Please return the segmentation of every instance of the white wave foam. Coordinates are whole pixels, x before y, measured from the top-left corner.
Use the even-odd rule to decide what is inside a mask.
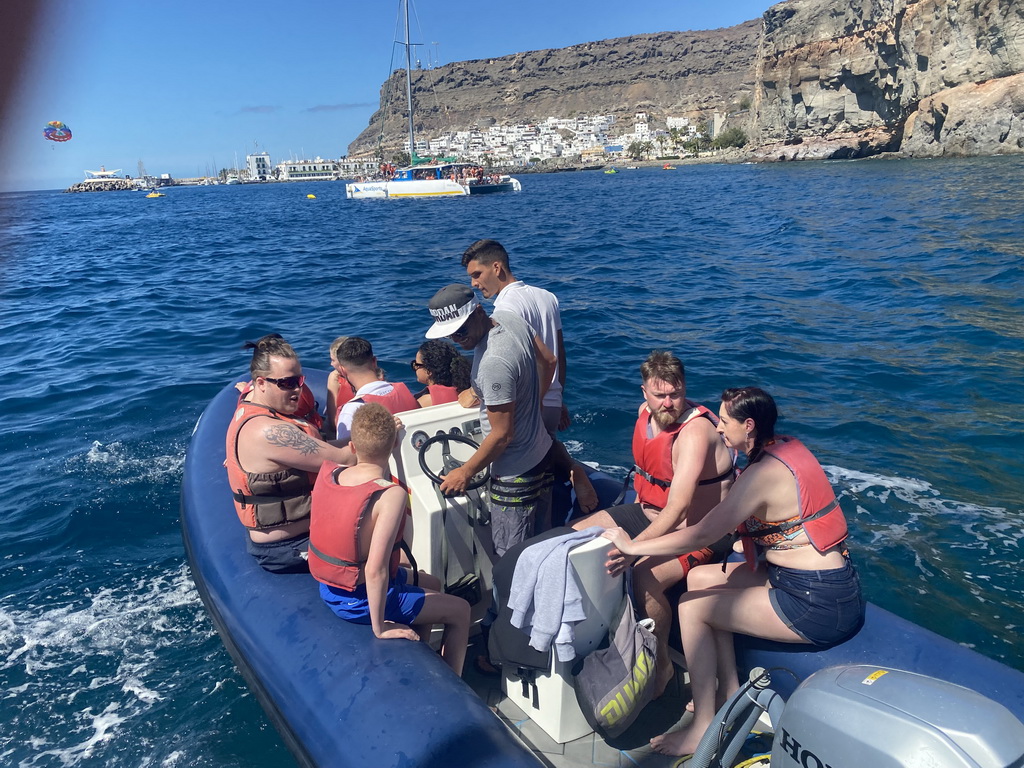
[[[1020,584],[1019,555],[1024,535],[1016,519],[1020,514],[1001,507],[981,505],[944,497],[940,490],[923,480],[870,473],[833,466],[824,466],[825,470],[847,512],[856,536],[850,548],[856,548],[858,557],[885,572],[894,559],[912,563],[919,576],[917,582],[906,580],[900,586],[921,595],[935,596],[936,591],[952,602],[969,597],[980,605],[1004,604],[1008,610],[1024,610],[1018,589],[1007,589],[1003,584]],[[970,566],[984,560],[986,574],[976,573]]]
[[[218,647],[213,630],[206,619],[185,565],[173,570],[133,577],[122,584],[76,597],[69,591],[39,605],[15,604],[11,595],[0,600],[0,672],[11,683],[2,696],[5,701],[17,697],[19,706],[18,725],[0,735],[0,756],[6,755],[5,764],[11,764],[16,753],[21,766],[48,765],[56,761],[63,766],[74,766],[90,761],[106,762],[106,750],[124,751],[118,741],[148,722],[152,708],[174,700],[176,689],[199,684],[177,668],[182,654],[194,658],[199,647]],[[34,744],[25,738],[25,732],[42,734]],[[60,600],[76,600],[72,603],[53,605]]]
[[[113,442],[105,445],[98,441],[94,441],[88,451],[68,460],[68,468],[73,471],[83,469],[100,472],[110,484],[127,485],[139,482],[159,482],[176,479],[182,475],[184,463],[184,452],[167,455],[144,456],[138,454],[138,447],[127,448],[122,442]],[[167,446],[160,446],[164,451]]]

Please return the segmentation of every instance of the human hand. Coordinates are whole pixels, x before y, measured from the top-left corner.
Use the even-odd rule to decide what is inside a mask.
[[[381,633],[378,636],[379,639],[405,639],[415,641],[419,640],[419,635],[408,626],[388,621],[384,621]]]
[[[557,430],[560,431],[567,429],[572,424],[571,419],[566,405],[563,402],[561,409]]]
[[[631,563],[627,557],[628,553],[624,551],[632,542],[629,536],[620,528],[607,528],[601,536],[612,541],[613,547],[608,553],[609,558],[605,564],[610,575],[616,576],[622,573]]]
[[[570,479],[580,510],[585,514],[589,514],[597,509],[599,502],[598,496],[589,477],[586,472],[586,468],[582,464],[575,462],[570,472]]]
[[[404,425],[400,418],[397,415],[393,417],[396,429],[396,433],[404,429]]]
[[[463,465],[452,469],[443,477],[443,481],[440,487],[441,493],[445,495],[455,495],[464,491],[472,477]]]
[[[479,406],[479,401],[473,389],[469,388],[459,393],[458,398],[459,405],[465,408],[471,408]]]

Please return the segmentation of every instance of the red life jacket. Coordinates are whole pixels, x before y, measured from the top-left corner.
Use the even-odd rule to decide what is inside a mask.
[[[338,391],[335,400],[336,404],[343,404],[352,399],[355,395],[354,391],[348,380],[336,374],[331,374],[337,376],[338,384]]]
[[[372,509],[373,502],[380,493],[396,484],[383,479],[371,480],[356,486],[341,486],[336,481],[336,472],[345,469],[332,462],[325,462],[321,467],[312,495],[312,512],[309,547],[309,570],[318,581],[344,590],[353,591],[359,582],[364,560],[360,559],[359,527]],[[390,563],[389,574],[392,579],[396,576],[400,558],[398,542],[403,539],[405,519],[403,515]]]
[[[436,405],[450,403],[458,401],[458,392],[455,387],[442,385],[435,385],[431,384],[427,388],[431,398],[431,404]]]
[[[796,438],[778,435],[773,442],[763,448],[765,453],[782,462],[793,475],[796,481],[800,516],[797,520],[776,526],[780,532],[802,528],[815,549],[823,553],[843,542],[848,536],[847,522],[831,485],[820,464],[809,450]],[[751,569],[756,566],[757,549],[750,535],[745,533],[746,526],[741,524],[740,529],[743,541],[744,554]],[[772,529],[760,528],[756,534],[762,536]]]
[[[647,409],[639,415],[635,426],[632,443],[632,448],[635,465],[633,482],[638,502],[662,509],[666,505],[670,486],[674,472],[672,462],[672,448],[680,430],[700,417],[706,417],[716,426],[717,419],[712,412],[703,406],[686,400],[687,405],[697,409],[697,414],[686,421],[674,423],[652,438],[648,438],[648,430],[652,414]],[[727,478],[723,475],[714,482]]]
[[[311,437],[320,439],[320,431],[307,420],[280,413],[266,406],[248,402],[241,402],[229,424],[226,436],[226,458],[224,463],[233,495],[236,511],[242,524],[249,529],[265,530],[308,518],[310,513],[310,495],[315,477],[313,473],[291,468],[265,473],[249,473],[242,469],[238,457],[238,435],[243,425],[253,418],[266,416],[292,424]]]
[[[400,382],[392,383],[392,392],[385,394],[366,394],[353,399],[364,402],[377,402],[381,404],[392,414],[397,414],[401,412],[418,409],[420,406],[406,385]]]
[[[314,425],[318,430],[322,430],[323,423],[323,419],[321,415],[318,411],[318,405],[313,394],[307,385],[304,382],[300,391],[300,396],[297,409],[293,415],[296,418],[303,419]],[[242,404],[246,396],[250,394],[254,388],[253,383],[251,380],[241,392],[238,399],[238,405]]]

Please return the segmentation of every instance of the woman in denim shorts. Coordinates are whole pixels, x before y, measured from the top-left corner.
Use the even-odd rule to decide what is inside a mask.
[[[688,572],[687,590],[679,602],[681,637],[692,689],[695,718],[688,727],[650,740],[658,752],[677,755],[693,754],[718,709],[739,686],[732,634],[736,632],[777,641],[825,646],[840,642],[856,632],[863,620],[865,606],[857,575],[844,544],[847,534],[846,520],[820,464],[797,439],[774,434],[778,410],[770,395],[756,386],[724,391],[717,429],[728,447],[745,453],[749,462],[723,501],[696,524],[654,539],[632,541],[620,528],[609,529],[605,534],[624,555],[669,555],[696,550],[739,528],[747,563],[699,566]]]

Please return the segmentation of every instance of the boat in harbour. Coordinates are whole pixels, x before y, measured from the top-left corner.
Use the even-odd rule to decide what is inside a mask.
[[[409,0],[399,0],[404,14],[404,38],[408,127],[408,139],[410,166],[395,170],[390,164],[381,164],[379,178],[358,179],[346,184],[346,198],[357,199],[449,197],[521,191],[521,183],[510,175],[488,172],[471,163],[450,162],[438,163],[422,163],[415,150],[414,111],[412,96],[412,63],[409,24]]]
[[[213,623],[252,691],[301,766],[520,766],[621,765],[674,766],[677,760],[650,753],[643,730],[656,717],[654,701],[619,740],[604,741],[592,733],[572,695],[571,665],[556,662],[527,689],[510,672],[481,686],[471,679],[472,652],[463,679],[456,678],[426,643],[376,639],[368,628],[341,621],[321,602],[316,582],[307,574],[269,574],[245,551],[245,532],[235,512],[224,467],[226,430],[239,393],[229,381],[200,416],[185,459],[181,516],[184,542],[192,576]],[[864,626],[852,639],[823,650],[735,636],[741,674],[758,667],[788,670],[773,676],[772,689],[788,704],[781,716],[804,711],[794,703],[813,694],[830,696],[828,706],[850,713],[846,727],[809,724],[813,712],[789,729],[806,746],[825,731],[825,745],[847,738],[878,754],[895,754],[914,734],[941,732],[942,738],[974,756],[986,745],[990,761],[930,762],[929,766],[1024,765],[1024,746],[1009,760],[1006,755],[1021,744],[1016,731],[1024,714],[1024,674],[869,604]],[[392,472],[409,489],[412,517],[406,531],[418,566],[450,583],[471,573],[480,577],[482,600],[472,608],[475,621],[482,618],[491,589],[490,530],[468,495],[441,501],[428,472],[439,447],[459,457],[454,436],[480,440],[479,412],[452,403],[403,413],[405,428],[393,457]],[[603,569],[607,542],[599,538],[572,551],[572,567],[584,591],[588,627],[577,627],[576,650],[581,656],[599,643],[621,598],[621,579],[612,580]],[[844,767],[911,764],[846,758],[825,748],[771,765]],[[878,731],[858,730],[858,717],[889,717],[897,710],[914,714],[915,722],[877,744]],[[326,371],[304,371],[319,402],[325,401]],[[593,479],[605,505],[622,484],[596,474]],[[1006,745],[998,741],[986,728],[1005,734]],[[777,715],[781,705],[773,698],[770,712]],[[861,675],[852,684],[841,675]]]

